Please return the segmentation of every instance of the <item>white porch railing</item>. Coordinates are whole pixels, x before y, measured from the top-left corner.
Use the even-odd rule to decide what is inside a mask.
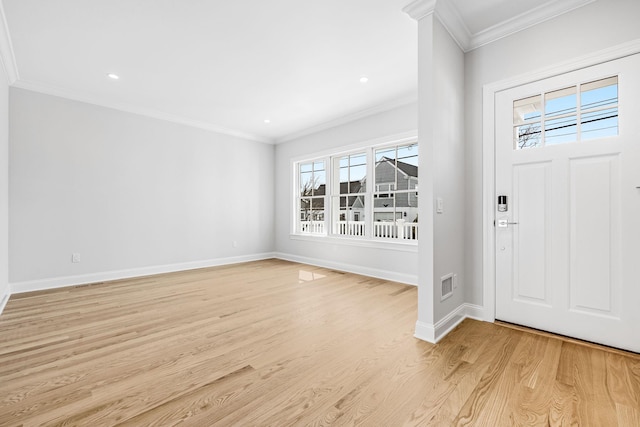
[[[380,221],[374,222],[374,231],[373,233],[374,237],[383,238],[390,238],[402,240],[418,240],[418,223],[409,222],[408,223],[401,219],[394,221]]]
[[[398,233],[397,227],[395,222],[391,221],[379,221],[374,223],[374,227],[373,236],[380,238],[397,238]]]
[[[398,238],[408,240],[418,240],[418,223],[408,222],[410,223],[403,222],[401,225],[399,220],[398,225],[400,231]]]
[[[336,225],[337,225],[336,233],[340,235],[359,236],[365,236],[365,221],[338,221]]]
[[[324,234],[324,222],[313,221],[300,221],[300,232],[305,233]]]
[[[403,220],[395,221],[382,221],[374,222],[373,227],[373,237],[380,238],[407,240],[418,240],[418,223],[408,223]],[[337,221],[336,224],[335,234],[347,236],[365,236],[365,221]]]

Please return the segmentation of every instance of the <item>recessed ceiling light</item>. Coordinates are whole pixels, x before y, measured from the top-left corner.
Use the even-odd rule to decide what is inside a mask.
[[[271,120],[270,119],[266,119],[265,118],[264,123],[267,124],[271,123]]]
[[[360,83],[364,84],[368,82],[369,81],[368,77],[364,76],[363,76],[359,79]]]
[[[120,77],[116,74],[112,73],[108,73],[107,76],[108,77],[114,80],[118,80],[119,78]]]

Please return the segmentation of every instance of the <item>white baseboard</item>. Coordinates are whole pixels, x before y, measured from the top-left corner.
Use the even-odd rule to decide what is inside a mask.
[[[164,265],[146,267],[130,269],[87,274],[11,283],[11,293],[18,293],[52,289],[70,286],[115,280],[158,274],[224,265],[240,263],[267,259],[276,257],[273,253],[262,253],[235,257],[231,257]]]
[[[419,339],[435,344],[441,340],[460,323],[467,318],[484,321],[484,308],[473,304],[463,303],[434,325],[426,322],[417,321],[414,336]]]
[[[277,252],[273,256],[279,259],[307,264],[356,274],[397,282],[410,285],[417,286],[418,280],[416,275],[400,273],[379,269],[364,267],[358,265],[348,264],[307,257]]]
[[[418,321],[417,320],[415,330],[414,337],[422,340],[427,342],[435,344],[436,342],[436,336],[434,324]]]
[[[11,295],[10,288],[11,287],[8,287],[4,295],[0,295],[0,315],[1,315]]]
[[[473,304],[465,303],[466,311],[466,317],[469,318],[480,321],[489,321],[487,317],[485,307]],[[492,323],[494,321],[490,321]]]

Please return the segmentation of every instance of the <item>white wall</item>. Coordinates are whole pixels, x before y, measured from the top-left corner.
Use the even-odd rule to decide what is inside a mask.
[[[417,104],[410,104],[404,106],[280,144],[276,146],[276,171],[275,180],[276,202],[276,252],[283,257],[381,277],[385,277],[409,283],[417,283],[417,250],[415,246],[404,250],[396,249],[384,249],[356,246],[317,239],[297,240],[290,237],[292,214],[292,183],[291,160],[334,149],[339,151],[346,146],[417,130]]]
[[[111,277],[193,267],[260,257],[273,251],[274,229],[273,146],[239,139],[181,125],[33,92],[12,88],[10,94],[9,277],[13,292]],[[71,263],[71,254],[80,253],[81,263]]]
[[[434,213],[434,320],[438,322],[457,308],[464,302],[464,214],[465,210],[464,191],[465,178],[464,163],[464,54],[439,21],[435,19],[434,32],[434,44],[435,58],[434,65],[435,89],[434,112],[436,116],[434,134],[434,188],[433,198],[443,198],[444,210],[442,214]],[[441,277],[454,273],[457,277],[458,288],[454,290],[452,296],[441,302]]]
[[[418,20],[419,54],[419,135],[421,158],[421,202],[419,215],[424,226],[432,229],[421,231],[419,262],[418,316],[416,324],[416,337],[435,343],[451,327],[463,318],[466,313],[456,310],[464,305],[464,157],[464,54],[433,13],[422,17]],[[457,275],[457,288],[453,290],[453,295],[442,301],[441,278],[450,274]],[[438,197],[443,200],[443,213],[436,213]]]
[[[640,14],[640,0],[601,0],[536,26],[467,53],[465,59],[465,111],[466,153],[465,157],[466,183],[465,258],[466,302],[481,305],[483,288],[482,243],[482,196],[483,182],[482,159],[482,89],[484,85],[509,78],[556,64],[632,40],[640,38],[640,26],[637,21]]]
[[[0,67],[0,312],[2,312],[3,307],[9,294],[9,267],[8,242],[9,190],[9,132],[8,115],[9,93],[8,81],[3,68],[4,67]]]

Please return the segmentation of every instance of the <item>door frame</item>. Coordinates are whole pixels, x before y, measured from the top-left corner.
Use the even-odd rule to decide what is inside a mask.
[[[482,210],[483,222],[482,254],[483,276],[482,280],[483,288],[483,320],[490,322],[495,322],[496,304],[496,279],[495,228],[494,224],[495,216],[495,148],[496,121],[495,114],[495,97],[498,92],[581,69],[640,53],[640,38],[632,41],[618,45],[551,66],[536,70],[507,79],[492,83],[483,86],[483,133],[482,137],[483,145],[483,206]]]

